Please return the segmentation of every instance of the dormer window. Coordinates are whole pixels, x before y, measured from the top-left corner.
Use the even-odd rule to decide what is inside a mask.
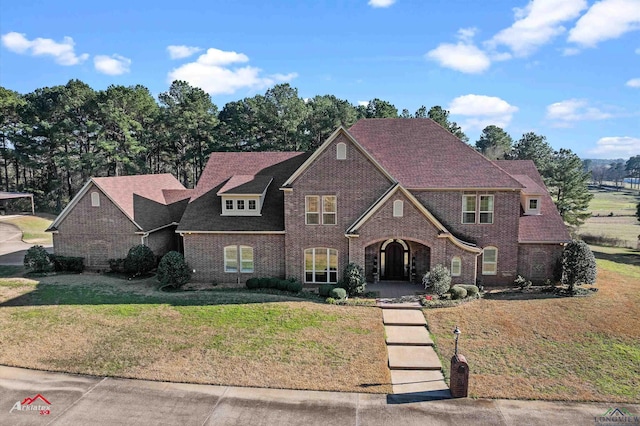
[[[539,215],[540,213],[540,199],[537,197],[528,197],[525,206],[525,214],[528,215]]]
[[[265,200],[267,190],[273,179],[269,176],[255,175],[235,175],[230,178],[216,194],[221,197],[222,203],[222,216],[260,216],[262,207]]]

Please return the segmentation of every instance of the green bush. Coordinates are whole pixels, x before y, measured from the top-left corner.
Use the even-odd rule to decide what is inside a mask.
[[[362,267],[354,263],[349,263],[344,269],[342,285],[340,287],[344,288],[349,296],[354,296],[363,294],[365,292],[366,286],[364,271]]]
[[[331,290],[329,294],[330,297],[335,299],[337,300],[341,300],[346,299],[347,294],[346,290],[342,288],[336,287]]]
[[[146,246],[141,244],[131,248],[128,253],[124,261],[124,266],[125,272],[137,275],[143,275],[148,273],[154,269],[156,265],[156,258],[152,250]]]
[[[183,255],[175,251],[171,251],[163,256],[158,266],[157,277],[160,282],[165,286],[169,285],[176,289],[181,287],[189,281],[191,277],[191,271],[188,265],[185,261]]]
[[[120,258],[118,259],[110,259],[108,260],[109,264],[109,269],[110,267],[111,272],[119,273],[123,273],[125,272],[124,265],[125,260],[124,258]]]
[[[467,297],[477,297],[479,294],[479,289],[476,285],[472,285],[458,284],[460,285],[455,285],[455,287],[459,287],[465,289],[467,293]]]
[[[249,289],[255,289],[260,288],[260,286],[261,282],[259,278],[251,278],[246,281],[246,287]]]
[[[449,293],[451,294],[453,299],[463,299],[468,296],[467,295],[467,290],[459,285],[455,285],[449,289]]]
[[[326,303],[331,304],[336,304],[336,299],[332,298],[333,297],[329,297],[325,299]]]
[[[530,280],[528,280],[520,275],[518,275],[514,281],[514,284],[520,288],[521,289],[527,289],[531,287],[532,283]]]
[[[299,281],[295,279],[290,279],[288,282],[287,291],[295,293],[299,293],[303,288],[303,284]]]
[[[449,291],[451,284],[451,276],[449,270],[444,266],[440,264],[436,264],[429,272],[427,272],[424,276],[422,281],[426,289],[433,289],[433,292],[438,295],[442,295]]]
[[[578,240],[573,240],[564,247],[562,258],[562,277],[561,282],[568,286],[569,293],[575,293],[574,287],[584,284],[594,284],[596,279],[597,270],[595,257],[589,247],[584,241]]]
[[[53,264],[54,270],[57,272],[62,272],[83,273],[85,266],[83,257],[75,257],[54,255],[50,255],[50,258]]]
[[[332,289],[336,288],[336,285],[332,284],[320,284],[318,288],[318,292],[319,296],[326,297],[328,297]]]
[[[26,253],[24,257],[23,262],[24,266],[32,272],[42,273],[50,271],[52,269],[52,265],[49,253],[46,250],[42,245],[36,245],[29,248]]]

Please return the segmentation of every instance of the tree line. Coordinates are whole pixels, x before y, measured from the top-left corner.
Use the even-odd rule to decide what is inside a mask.
[[[449,119],[449,112],[440,106],[421,107],[413,113],[406,109],[400,111],[390,102],[376,98],[363,105],[354,105],[333,95],[320,95],[306,99],[299,97],[297,89],[287,84],[279,84],[258,95],[227,103],[220,111],[206,92],[183,81],[174,81],[166,92],[160,93],[156,100],[146,87],[113,85],[104,90],[95,90],[80,80],[71,80],[65,85],[37,89],[24,95],[0,86],[0,190],[33,192],[39,211],[58,213],[91,176],[114,176],[148,173],[172,173],[187,187],[194,187],[204,168],[209,154],[215,151],[307,151],[316,149],[340,124],[348,128],[361,118],[431,118],[464,142],[470,141],[457,123]],[[589,176],[577,155],[565,148],[555,152],[542,135],[528,133],[516,142],[500,127],[490,125],[485,128],[474,147],[490,159],[530,159],[535,162],[566,222],[577,225],[587,216],[586,209],[590,198],[586,185]]]

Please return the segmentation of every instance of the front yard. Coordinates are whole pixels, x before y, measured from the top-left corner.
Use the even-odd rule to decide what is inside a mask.
[[[391,391],[380,311],[372,308],[333,306],[288,296],[225,290],[201,292],[167,293],[157,291],[155,279],[129,281],[97,275],[83,274],[30,279],[11,277],[0,279],[0,364],[56,371],[183,382],[262,387],[387,393]],[[6,276],[17,270],[4,269]]]
[[[457,324],[462,332],[459,344],[461,353],[465,355],[470,366],[470,395],[474,397],[622,402],[640,402],[640,271],[639,252],[631,250],[593,247],[599,269],[597,283],[599,291],[591,297],[563,298],[533,298],[485,299],[456,308],[425,311],[430,330],[434,336],[447,377],[453,348],[452,331]]]

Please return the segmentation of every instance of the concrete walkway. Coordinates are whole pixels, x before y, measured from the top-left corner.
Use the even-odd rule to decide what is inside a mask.
[[[24,256],[27,250],[34,245],[22,241],[22,233],[19,228],[12,224],[3,221],[3,219],[9,218],[9,216],[0,217],[0,265],[23,265]],[[52,244],[45,245],[45,246],[49,252],[52,252]]]
[[[433,342],[426,327],[426,320],[418,303],[379,303],[382,312],[388,355],[388,364],[391,374],[391,380],[394,394],[408,394],[429,399],[443,399],[451,397],[448,387],[444,380],[440,361],[433,347]]]
[[[245,425],[366,426],[398,425],[407,426],[444,425],[594,425],[597,418],[613,407],[625,408],[632,414],[640,413],[640,405],[626,404],[545,402],[539,401],[450,399],[442,400],[428,400],[418,394],[392,395],[281,390],[185,384],[84,376],[36,371],[0,366],[0,424],[5,425],[168,425],[190,426],[215,425]],[[41,415],[39,411],[11,411],[15,406],[28,398],[35,399],[30,406],[40,405],[50,413]],[[43,401],[36,395],[41,395],[49,404]]]

